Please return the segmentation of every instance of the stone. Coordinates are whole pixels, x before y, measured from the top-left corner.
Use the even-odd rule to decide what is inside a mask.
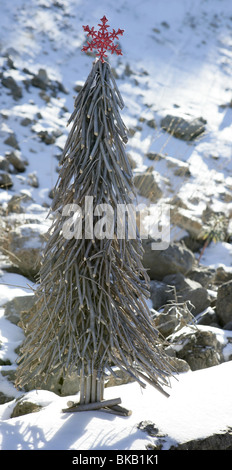
[[[175,330],[178,326],[180,322],[178,317],[174,308],[172,310],[171,308],[168,312],[164,312],[156,313],[155,317],[152,309],[151,312],[153,315],[154,324],[156,328],[160,333],[165,338],[171,335]]]
[[[13,400],[15,398],[12,396],[6,395],[6,394],[0,391],[0,405],[7,403]]]
[[[10,90],[12,95],[15,100],[22,98],[22,89],[16,82],[13,77],[9,76],[7,77],[3,77],[2,80],[2,85]]]
[[[222,352],[222,344],[217,338],[216,333],[210,330],[202,329],[198,326],[194,327],[187,326],[167,338],[171,347],[175,350],[177,358],[184,360],[188,363],[192,371],[198,370],[218,365],[225,361]]]
[[[174,451],[175,450],[182,450],[186,451],[197,450],[199,451],[204,450],[212,451],[223,450],[232,450],[232,428],[228,428],[227,430],[212,434],[213,435],[203,438],[199,438],[188,441],[184,443],[178,443],[171,446],[168,450]]]
[[[25,194],[14,194],[11,198],[7,204],[7,210],[8,214],[11,213],[25,213],[25,207],[22,205],[25,204],[33,202],[33,200],[29,195]]]
[[[215,327],[219,328],[219,321],[218,316],[214,308],[210,307],[209,307],[198,317],[197,324],[202,325],[208,326]]]
[[[192,236],[195,238],[197,238],[203,233],[207,230],[200,218],[195,217],[193,214],[190,210],[181,207],[175,206],[171,206],[170,211],[171,223],[175,226],[177,226],[185,230]]]
[[[157,127],[155,120],[156,119],[149,119],[151,120],[147,120],[146,123],[150,128],[154,129],[158,128]]]
[[[163,282],[170,286],[174,286],[176,291],[177,301],[181,303],[182,302],[190,301],[192,306],[194,307],[191,314],[196,315],[200,313],[206,309],[210,304],[210,298],[207,289],[201,286],[201,284],[186,277],[181,273],[176,273],[174,274],[168,275],[163,278]]]
[[[168,301],[173,300],[173,294],[170,290],[165,283],[161,282],[162,281],[151,280],[150,283],[150,298],[152,302],[153,308],[157,310],[158,309],[165,305]]]
[[[10,417],[13,418],[18,417],[23,415],[40,411],[42,407],[39,405],[35,403],[30,402],[25,400],[24,397],[22,397],[18,400],[16,400],[16,404],[12,412]]]
[[[153,166],[151,166],[144,172],[140,174],[135,175],[134,178],[134,184],[136,188],[137,188],[140,195],[147,198],[152,202],[156,202],[160,199],[162,195],[162,191],[159,186],[155,179]]]
[[[221,266],[219,266],[216,270],[215,283],[219,285],[227,282],[231,280],[232,280],[232,273],[231,271],[227,271]]]
[[[161,127],[166,131],[176,137],[186,141],[191,141],[197,137],[205,131],[205,122],[202,118],[190,119],[188,120],[178,116],[166,115],[161,121]]]
[[[5,318],[15,325],[18,325],[24,312],[28,312],[34,306],[35,302],[35,298],[34,294],[28,294],[30,295],[20,296],[14,297],[12,300],[3,305]]]
[[[32,77],[31,82],[31,84],[35,87],[39,88],[43,90],[46,90],[49,84],[49,79],[47,73],[45,69],[39,69],[38,73]]]
[[[232,280],[229,281],[220,285],[218,289],[216,304],[216,310],[219,320],[221,326],[224,326],[232,320]]]
[[[33,121],[29,118],[28,117],[24,117],[26,118],[23,118],[20,122],[21,125],[25,127],[30,125],[30,123],[31,125]]]
[[[0,171],[0,189],[7,189],[13,186],[13,182],[10,175],[6,172],[4,172]]]
[[[52,133],[51,134],[46,130],[44,131],[42,130],[38,132],[38,136],[40,137],[41,141],[48,145],[54,144],[56,140],[56,136]]]
[[[191,271],[193,267],[195,262],[195,258],[193,254],[183,243],[179,242],[171,242],[166,250],[152,250],[151,244],[156,241],[153,238],[143,239],[142,242],[144,250],[143,261],[144,266],[148,271],[151,280],[162,280],[165,276],[169,274],[173,274],[179,272],[186,274]]]
[[[5,171],[3,172],[8,172],[9,168],[9,163],[5,157],[1,156],[0,157],[0,170]]]
[[[18,150],[14,150],[16,151],[8,152],[5,155],[8,162],[13,165],[14,168],[19,172],[24,172],[26,169],[25,163],[22,160],[20,156],[20,154]]]
[[[193,317],[190,311],[187,302],[182,305],[173,303],[169,305],[167,304],[162,310],[158,312],[151,308],[151,312],[153,319],[154,323],[157,329],[163,337],[167,337],[173,334],[181,329],[189,323],[193,323]]]
[[[8,138],[4,141],[4,143],[18,150],[20,150],[20,148],[16,137],[14,133],[11,133]]]
[[[37,275],[39,270],[43,247],[46,240],[46,234],[49,227],[45,224],[33,223],[24,224],[12,229],[9,233],[7,244],[7,248],[10,260],[14,265],[18,267],[20,272],[31,279],[34,280]]]
[[[215,282],[216,278],[216,269],[210,267],[200,266],[196,266],[192,271],[188,273],[188,277],[192,280],[197,282],[201,284],[203,287],[208,288],[212,286]]]
[[[37,188],[39,187],[39,183],[38,178],[35,172],[33,172],[28,174],[28,184],[32,187]]]

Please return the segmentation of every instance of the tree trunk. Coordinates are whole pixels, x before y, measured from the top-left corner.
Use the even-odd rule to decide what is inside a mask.
[[[80,404],[85,404],[99,402],[103,400],[104,392],[104,377],[98,378],[96,369],[93,369],[93,373],[86,376],[83,370],[81,371],[80,380]]]

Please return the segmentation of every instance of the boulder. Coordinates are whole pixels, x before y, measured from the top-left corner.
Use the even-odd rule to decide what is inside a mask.
[[[232,450],[232,429],[228,429],[219,433],[211,434],[213,435],[203,438],[199,438],[188,441],[184,443],[180,443],[172,446],[168,449],[171,450],[197,450],[201,451],[202,450],[214,451],[221,450]]]
[[[206,450],[210,451],[227,450],[232,450],[232,429],[230,428],[203,438],[197,438],[183,443],[175,442],[167,448],[167,441],[170,442],[170,437],[159,430],[154,423],[145,421],[138,424],[138,428],[146,433],[151,436],[156,438],[155,440],[155,444],[151,443],[148,444],[147,449],[154,452],[158,450],[162,450],[177,451],[175,450],[192,451],[196,450],[199,451]],[[215,454],[212,454],[213,458]]]
[[[6,172],[4,172],[0,171],[0,189],[7,189],[13,186],[13,182],[11,176]]]
[[[18,150],[14,150],[16,151],[8,152],[5,155],[8,162],[13,165],[14,169],[19,172],[24,172],[26,169],[25,163],[22,160],[20,156],[20,154]]]
[[[224,326],[229,323],[232,319],[232,280],[229,281],[219,286],[217,295],[216,306],[216,310],[221,326]]]
[[[200,218],[195,216],[191,211],[185,208],[176,206],[172,206],[170,209],[170,213],[171,223],[175,226],[177,226],[188,232],[189,234],[195,238],[197,238],[203,234],[207,230]]]
[[[189,323],[193,323],[193,317],[188,307],[188,303],[181,305],[175,304],[171,305],[167,305],[159,312],[158,312],[151,308],[151,312],[155,326],[160,333],[163,337],[167,337],[173,334],[181,329]]]
[[[187,326],[167,338],[169,342],[170,348],[174,349],[177,357],[186,361],[189,365],[192,371],[206,368],[218,365],[224,361],[224,357],[222,353],[223,344],[217,339],[216,333],[210,330],[202,329],[205,327],[193,327]]]
[[[14,298],[3,305],[4,309],[4,316],[12,323],[18,325],[24,312],[27,312],[34,306],[35,302],[35,298],[34,294],[28,294],[30,295],[20,296],[14,297]]]
[[[171,242],[166,250],[152,250],[152,243],[156,241],[153,238],[143,239],[142,242],[144,250],[143,261],[144,266],[148,271],[149,276],[153,280],[162,280],[166,275],[171,274],[177,273],[179,272],[185,274],[192,270],[195,262],[195,258],[193,254],[183,243],[179,242]]]
[[[33,280],[34,280],[39,271],[42,252],[46,239],[46,235],[48,228],[48,224],[31,223],[20,225],[10,231],[7,242],[7,248],[10,260],[19,270],[22,274]]]
[[[147,198],[152,202],[157,202],[160,198],[162,195],[162,191],[159,186],[155,179],[153,166],[151,166],[144,172],[140,174],[135,175],[134,178],[134,184],[136,188],[137,188],[140,195]]]
[[[193,307],[192,313],[195,315],[205,310],[210,304],[210,298],[207,290],[199,283],[193,280],[186,277],[181,273],[176,273],[174,274],[168,275],[163,278],[163,282],[170,286],[176,287],[175,288],[178,303],[179,302],[183,302],[190,301]]]
[[[13,77],[9,76],[4,76],[2,79],[2,85],[10,90],[12,95],[15,100],[22,98],[22,89],[16,82]]]
[[[13,418],[21,416],[27,414],[40,411],[42,407],[39,405],[35,403],[25,400],[25,398],[23,397],[19,398],[21,399],[16,400],[16,404],[15,407],[14,407],[10,417]]]
[[[161,120],[161,127],[166,131],[176,137],[186,141],[191,141],[197,137],[205,131],[205,122],[202,118],[190,119],[185,119],[181,117],[177,116],[168,115]]]
[[[194,269],[187,274],[190,279],[199,283],[204,287],[207,288],[213,285],[214,285],[216,278],[216,269],[210,267],[200,266],[201,265],[194,267]]]
[[[0,170],[5,171],[3,172],[8,172],[9,168],[9,163],[5,157],[1,156],[0,157]]]
[[[14,133],[12,133],[5,139],[4,143],[9,146],[15,148],[16,150],[20,150],[20,148],[16,137]]]
[[[158,309],[165,305],[168,301],[173,300],[174,296],[173,297],[173,293],[168,286],[163,282],[154,280],[150,280],[150,298],[152,302],[153,308],[157,310]]]

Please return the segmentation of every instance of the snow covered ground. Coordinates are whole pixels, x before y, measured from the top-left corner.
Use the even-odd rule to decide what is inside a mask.
[[[136,163],[137,173],[154,163],[154,168],[160,175],[164,200],[177,193],[195,216],[200,216],[208,203],[215,210],[232,213],[232,201],[223,197],[225,192],[232,194],[232,106],[228,104],[232,101],[232,0],[185,0],[103,1],[66,0],[62,2],[49,0],[11,0],[0,5],[0,64],[5,65],[7,52],[13,60],[16,68],[4,70],[4,76],[11,75],[22,88],[24,96],[16,102],[6,88],[1,88],[0,154],[4,154],[10,147],[3,141],[13,131],[17,137],[21,155],[28,163],[25,173],[12,174],[13,189],[0,191],[0,202],[4,208],[12,195],[21,193],[31,196],[32,203],[28,210],[43,222],[50,202],[49,193],[57,179],[57,160],[56,155],[60,154],[68,133],[66,123],[73,108],[74,86],[85,81],[94,60],[80,51],[86,40],[82,25],[96,26],[102,16],[106,15],[112,28],[126,30],[119,42],[124,55],[119,58],[110,55],[110,62],[117,74],[117,83],[125,103],[122,115],[127,126],[136,130],[128,144],[128,151]],[[123,418],[100,412],[65,414],[61,412],[71,397],[59,397],[51,392],[41,390],[28,393],[24,397],[43,406],[41,411],[15,418],[10,418],[15,401],[0,405],[0,449],[73,449],[84,450],[143,449],[156,439],[136,428],[140,421],[151,420],[165,435],[166,450],[174,441],[183,442],[224,430],[232,424],[232,361],[211,368],[182,374],[171,380],[170,397],[166,398],[150,387],[143,391],[135,383],[106,389],[106,398],[121,396],[123,406],[132,409],[131,417]],[[2,271],[0,289],[0,323],[1,357],[8,357],[15,369],[16,354],[15,349],[23,339],[22,330],[4,318],[3,304],[15,296],[28,294],[31,282],[22,276]],[[201,117],[206,120],[206,132],[194,142],[185,142],[170,136],[159,127],[161,118],[168,114],[182,116]],[[44,68],[50,79],[61,82],[68,93],[58,93],[46,102],[36,87],[25,88],[28,71],[33,74]],[[222,265],[228,270],[232,270],[232,245],[224,241],[207,247],[201,263],[211,267]],[[155,163],[146,158],[147,152],[160,152],[189,164],[192,177],[184,179],[170,174],[170,184],[166,185],[167,169],[162,161]],[[38,131],[61,132],[54,145],[47,145],[37,137]],[[16,398],[22,395],[6,380],[1,379],[0,390]],[[39,187],[30,186],[28,176],[32,172],[38,177]],[[21,120],[26,117],[31,118],[32,126],[22,127]],[[157,129],[149,127],[145,122],[155,118]],[[180,236],[173,229],[173,237]]]

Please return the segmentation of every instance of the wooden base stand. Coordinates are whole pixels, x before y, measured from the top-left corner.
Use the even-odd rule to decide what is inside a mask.
[[[102,400],[98,402],[88,403],[81,403],[68,402],[68,408],[61,410],[64,412],[76,412],[87,411],[98,410],[121,416],[130,416],[132,413],[132,411],[126,409],[121,406],[120,407],[121,401],[120,397],[116,399],[106,400]]]

